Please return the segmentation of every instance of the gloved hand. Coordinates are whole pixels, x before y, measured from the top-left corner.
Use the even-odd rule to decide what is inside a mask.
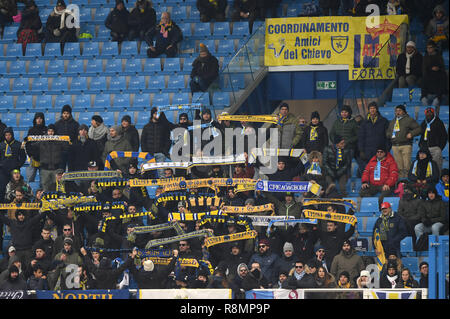
[[[61,35],[61,31],[58,29],[54,29],[53,34],[55,35],[53,36],[59,37]]]

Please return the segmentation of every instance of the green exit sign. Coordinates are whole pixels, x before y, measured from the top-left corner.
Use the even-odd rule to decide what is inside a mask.
[[[336,86],[336,81],[316,81],[316,89],[319,90],[336,90],[337,84]]]

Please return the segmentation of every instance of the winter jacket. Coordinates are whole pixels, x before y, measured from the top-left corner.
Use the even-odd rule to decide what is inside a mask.
[[[10,226],[11,239],[12,245],[18,250],[24,250],[29,249],[33,246],[32,235],[32,229],[35,224],[39,223],[41,219],[45,218],[45,214],[38,213],[31,217],[25,217],[24,221],[14,220],[7,218],[4,214],[0,214],[0,221],[4,224]]]
[[[283,255],[282,257],[278,259],[275,265],[274,270],[274,276],[272,279],[272,283],[275,284],[278,282],[280,272],[283,271],[287,273],[294,267],[298,257],[297,256],[293,254],[291,257],[287,257]]]
[[[364,160],[368,161],[371,158],[376,155],[376,148],[381,145],[385,145],[387,149],[389,149],[388,140],[386,137],[385,133],[389,125],[389,121],[378,113],[375,122],[368,118],[362,122],[359,128],[358,133],[358,148],[360,152],[364,153]]]
[[[259,277],[255,277],[250,271],[242,280],[241,287],[246,291],[254,289],[260,289],[261,287],[265,288],[269,288],[269,283],[266,279],[261,273]]]
[[[279,142],[280,148],[289,149],[293,147],[298,144],[301,140],[303,132],[303,127],[300,126],[297,119],[295,115],[289,112],[283,120],[282,124],[278,124],[274,125],[278,128]]]
[[[84,264],[86,265],[90,273],[94,275],[96,279],[96,289],[116,289],[118,279],[125,269],[129,268],[132,264],[132,259],[128,258],[124,263],[117,268],[111,268],[111,260],[104,258],[100,261],[100,266],[97,268],[90,257],[87,254],[83,259]]]
[[[331,265],[330,272],[335,278],[339,278],[339,276],[343,271],[347,271],[350,276],[350,282],[356,283],[356,278],[359,277],[360,272],[365,269],[365,265],[362,257],[357,254],[356,253],[352,247],[348,256],[342,251],[337,255],[334,258]]]
[[[156,39],[156,47],[165,49],[168,45],[177,46],[177,44],[183,40],[183,35],[181,30],[177,24],[173,21],[171,20],[168,25],[166,25],[165,29],[168,33],[167,39],[162,37],[160,32],[162,27],[162,25],[161,24],[157,24],[155,28],[153,30],[150,35],[152,39]]]
[[[436,198],[433,200],[422,200],[419,204],[417,210],[421,217],[421,222],[427,226],[431,226],[431,225],[439,222],[444,224],[446,222],[447,206],[442,200]]]
[[[11,279],[8,275],[8,278],[0,284],[0,291],[22,291],[27,290],[27,284],[25,280],[23,280],[19,275],[15,280]]]
[[[413,75],[417,77],[418,78],[422,77],[422,68],[423,58],[422,54],[418,51],[416,50],[412,57],[410,59],[410,73],[407,75]],[[396,71],[398,76],[406,76],[406,72],[405,67],[406,67],[407,59],[406,52],[402,52],[404,53],[399,54],[396,64]]]
[[[138,270],[135,265],[131,263],[129,266],[129,269],[132,275],[136,282],[139,289],[161,289],[165,287],[165,283],[167,280],[169,274],[173,271],[177,258],[173,258],[168,265],[160,267],[156,266],[153,271],[145,271],[143,267]]]
[[[147,152],[153,155],[157,153],[161,153],[168,156],[171,143],[170,140],[170,130],[166,119],[162,117],[162,112],[160,118],[157,123],[150,121],[144,127],[141,136],[141,148],[143,152]]]
[[[386,239],[383,238],[383,225],[385,224],[383,221],[382,215],[377,219],[374,225],[372,232],[372,239],[375,235],[375,229],[378,229],[380,234],[380,239],[383,246],[385,252],[391,251],[395,251],[400,252],[400,242],[408,233],[405,221],[403,219],[400,215],[392,211],[391,215],[387,217],[386,224],[387,228],[385,233],[386,235]]]
[[[275,214],[279,216],[293,216],[297,219],[301,218],[302,207],[301,203],[299,203],[294,200],[289,204],[285,201],[281,201],[275,196],[268,192],[266,192],[265,195],[268,198],[269,202],[274,204],[275,206]]]
[[[109,137],[107,142],[106,142],[104,150],[101,159],[104,164],[107,156],[113,151],[132,151],[131,146],[128,141],[124,136],[117,135],[114,139]],[[111,161],[111,167],[120,169],[123,172],[128,171],[129,158],[116,158]]]
[[[448,194],[449,190],[449,184],[444,184],[442,180],[437,183],[435,187],[439,196],[441,196],[441,198],[444,202],[449,203],[449,198]],[[445,192],[445,191],[447,190],[447,196]]]
[[[192,79],[197,76],[201,78],[208,86],[215,80],[218,78],[219,72],[219,63],[216,57],[209,53],[205,58],[198,57],[194,60],[192,64],[192,68],[190,76]]]
[[[393,157],[390,153],[387,153],[385,158],[381,162],[381,166],[380,179],[375,181],[374,176],[374,172],[377,167],[377,157],[373,156],[365,168],[361,180],[362,183],[369,183],[370,185],[377,186],[387,185],[391,188],[395,187],[396,183],[398,179],[398,168],[396,163]]]
[[[64,27],[60,30],[62,15],[57,15],[53,9],[52,11],[49,15],[46,22],[46,27],[47,32],[53,36],[53,32],[55,29],[59,29],[62,35],[67,33],[69,34],[68,38],[72,41],[76,41],[77,39],[75,26],[69,28],[68,29],[67,24],[63,23]],[[70,15],[66,15],[65,17],[66,21],[71,19]]]
[[[425,179],[428,185],[434,185],[438,183],[440,174],[438,166],[436,162],[432,160],[430,160],[431,156],[424,160],[416,159],[412,164],[410,168],[408,176],[408,180],[415,183],[417,180],[421,180]],[[427,166],[431,161],[431,175],[427,176]],[[423,162],[426,166],[422,171],[420,163]]]
[[[429,22],[425,30],[425,34],[429,37],[433,37],[437,35],[443,35],[447,37],[448,40],[449,34],[449,20],[447,16],[446,17],[446,12],[443,6],[442,5],[438,5],[434,8],[433,13],[433,17]],[[438,10],[444,13],[441,19],[437,20],[436,13]]]
[[[234,0],[233,3],[233,9],[242,12],[256,12],[257,8],[257,1],[255,0]]]
[[[4,139],[0,144],[0,168],[3,172],[4,175],[10,177],[10,172],[14,169],[20,169],[24,165],[26,158],[25,150],[21,148],[21,143],[14,139],[14,134],[12,129],[6,127],[4,133],[8,132],[12,133],[12,140],[8,143]]]
[[[155,9],[151,7],[150,1],[145,1],[145,6],[142,13],[141,8],[137,7],[133,8],[128,16],[128,24],[129,28],[138,31],[142,31],[146,32],[150,30],[156,26],[156,13]]]
[[[448,85],[444,61],[442,55],[437,52],[433,54],[425,54],[423,61],[423,71],[422,69],[423,77],[423,83],[421,93],[421,98],[425,97],[429,94],[434,94],[441,98],[443,94],[448,93]],[[437,71],[431,69],[436,66],[439,68]]]
[[[272,253],[270,250],[264,254],[256,253],[252,255],[248,263],[250,269],[252,263],[256,262],[259,263],[261,268],[261,272],[263,276],[267,281],[267,282],[271,282],[274,275],[275,267],[276,263],[279,258],[277,254]]]
[[[130,125],[127,129],[124,129],[122,126],[122,132],[125,138],[127,139],[131,146],[133,152],[138,152],[139,150],[140,143],[139,142],[139,135],[138,131],[135,127],[134,125]]]
[[[432,120],[429,122],[433,121],[430,125],[430,130],[427,134],[427,138],[425,141],[425,132],[427,128],[428,121],[425,119],[421,124],[421,128],[422,132],[419,143],[420,146],[434,147],[438,146],[442,150],[444,149],[448,141],[448,133],[443,122],[439,117],[435,116],[434,121]]]
[[[332,262],[335,256],[338,255],[342,248],[344,241],[347,240],[354,234],[355,228],[356,227],[352,226],[345,232],[345,227],[337,228],[336,230],[331,232],[319,230],[319,236],[321,245],[325,248],[325,260],[329,271],[331,268]]]
[[[31,29],[37,31],[38,31],[42,28],[42,24],[37,6],[35,10],[31,10],[27,8],[20,14],[22,14],[22,18],[20,24],[17,34],[20,34],[21,31],[25,29]]]
[[[73,143],[77,140],[79,125],[79,123],[73,119],[72,115],[68,120],[66,120],[62,119],[62,118],[55,123],[56,130],[55,131],[55,135],[65,135],[69,136],[72,143]]]
[[[419,203],[422,201],[418,198],[413,198],[413,194],[410,195],[404,194],[402,198],[400,199],[398,208],[397,213],[404,219],[408,221],[420,221],[420,214],[418,211]]]
[[[129,12],[125,7],[121,10],[116,9],[118,8],[114,8],[108,15],[105,21],[105,26],[113,32],[120,34],[128,34],[129,29],[128,22]]]
[[[54,141],[50,141],[46,142],[42,141],[43,142],[36,142],[31,145],[27,147],[28,154],[34,158],[39,159],[40,164],[40,168],[48,170],[54,170],[62,167],[62,152],[69,149],[69,144],[66,142]]]
[[[79,136],[73,144],[70,151],[69,164],[69,171],[86,171],[88,167],[88,163],[91,161],[96,161],[97,163],[100,159],[100,154],[97,148],[96,142],[88,138],[83,142],[81,140]]]
[[[337,148],[333,145],[328,145],[330,146],[325,147],[323,154],[323,168],[324,170],[323,174],[330,177],[335,180],[348,173],[350,169],[352,161],[350,150],[347,148],[341,150],[342,154],[342,160],[337,168],[337,160],[338,152]]]
[[[352,118],[345,120],[339,119],[334,122],[329,134],[330,140],[333,142],[336,136],[341,136],[345,141],[345,149],[353,149],[357,146],[358,132],[358,125],[356,121]]]
[[[288,168],[287,166],[282,170],[277,169],[275,173],[268,175],[269,180],[274,181],[292,181],[294,177],[295,177],[302,174],[304,169],[304,166],[301,161],[298,161],[297,165],[294,167]]]
[[[308,154],[312,151],[318,151],[322,153],[324,149],[328,144],[329,143],[328,132],[327,128],[324,126],[322,122],[319,122],[317,126],[317,134],[318,136],[316,140],[311,140],[310,136],[311,134],[312,125],[309,125],[304,129],[302,139],[302,143]]]
[[[316,288],[316,283],[314,279],[313,275],[305,273],[303,277],[299,280],[296,279],[295,275],[289,276],[285,282],[284,281],[283,288],[286,289],[295,289],[312,288]]]
[[[394,138],[393,135],[394,127],[396,122],[396,118],[390,121],[388,128],[386,132],[386,137],[391,141],[393,146],[412,145],[413,141],[413,138],[409,139],[405,136],[410,132],[413,137],[417,136],[421,134],[421,129],[419,124],[412,118],[406,113],[400,120],[399,118],[399,123],[400,131],[396,132]]]

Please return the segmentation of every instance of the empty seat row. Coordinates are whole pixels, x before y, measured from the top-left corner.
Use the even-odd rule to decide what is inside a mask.
[[[19,96],[15,99],[11,96],[0,96],[0,110],[3,112],[26,112],[26,110],[32,111],[43,111],[53,109],[60,109],[63,105],[68,104],[76,108],[84,108],[95,107],[107,109],[111,107],[118,108],[136,109],[140,108],[144,109],[153,106],[173,104],[178,104],[201,103],[206,106],[212,105],[221,108],[229,106],[231,99],[229,92],[216,92],[212,93],[212,99],[208,92],[197,92],[193,93],[146,93],[132,94],[128,93],[116,94],[103,93],[99,94],[61,95],[23,95]],[[7,113],[3,113],[2,118]],[[13,107],[15,102],[15,109]]]

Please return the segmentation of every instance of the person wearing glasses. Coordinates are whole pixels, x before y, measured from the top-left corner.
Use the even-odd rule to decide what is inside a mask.
[[[295,264],[294,268],[291,269],[289,276],[285,283],[287,284],[283,287],[287,289],[310,288],[316,288],[316,283],[314,279],[313,275],[306,273],[305,268],[306,264],[303,261],[299,260]]]
[[[392,194],[397,181],[399,177],[399,170],[396,162],[393,156],[389,153],[384,145],[377,146],[376,155],[371,158],[364,170],[361,180],[362,183],[360,193],[360,197],[369,197],[374,196],[378,193],[382,193],[379,196],[379,205],[383,200],[383,198]]]
[[[262,275],[268,283],[271,283],[273,278],[277,275],[275,272],[275,267],[278,261],[279,256],[273,253],[270,249],[270,245],[269,240],[265,239],[261,239],[258,244],[258,252],[252,255],[249,262],[249,266],[256,262],[260,265]]]
[[[72,225],[68,223],[67,223],[63,225],[62,229],[63,233],[56,238],[54,242],[53,249],[53,259],[55,258],[56,254],[60,253],[64,246],[64,241],[67,237],[68,238],[72,239],[73,243],[72,245],[77,252],[78,250],[81,246],[78,237],[74,235]]]
[[[419,284],[419,288],[428,288],[428,282],[429,268],[429,264],[426,262],[424,261],[420,263],[419,267],[420,275]]]

